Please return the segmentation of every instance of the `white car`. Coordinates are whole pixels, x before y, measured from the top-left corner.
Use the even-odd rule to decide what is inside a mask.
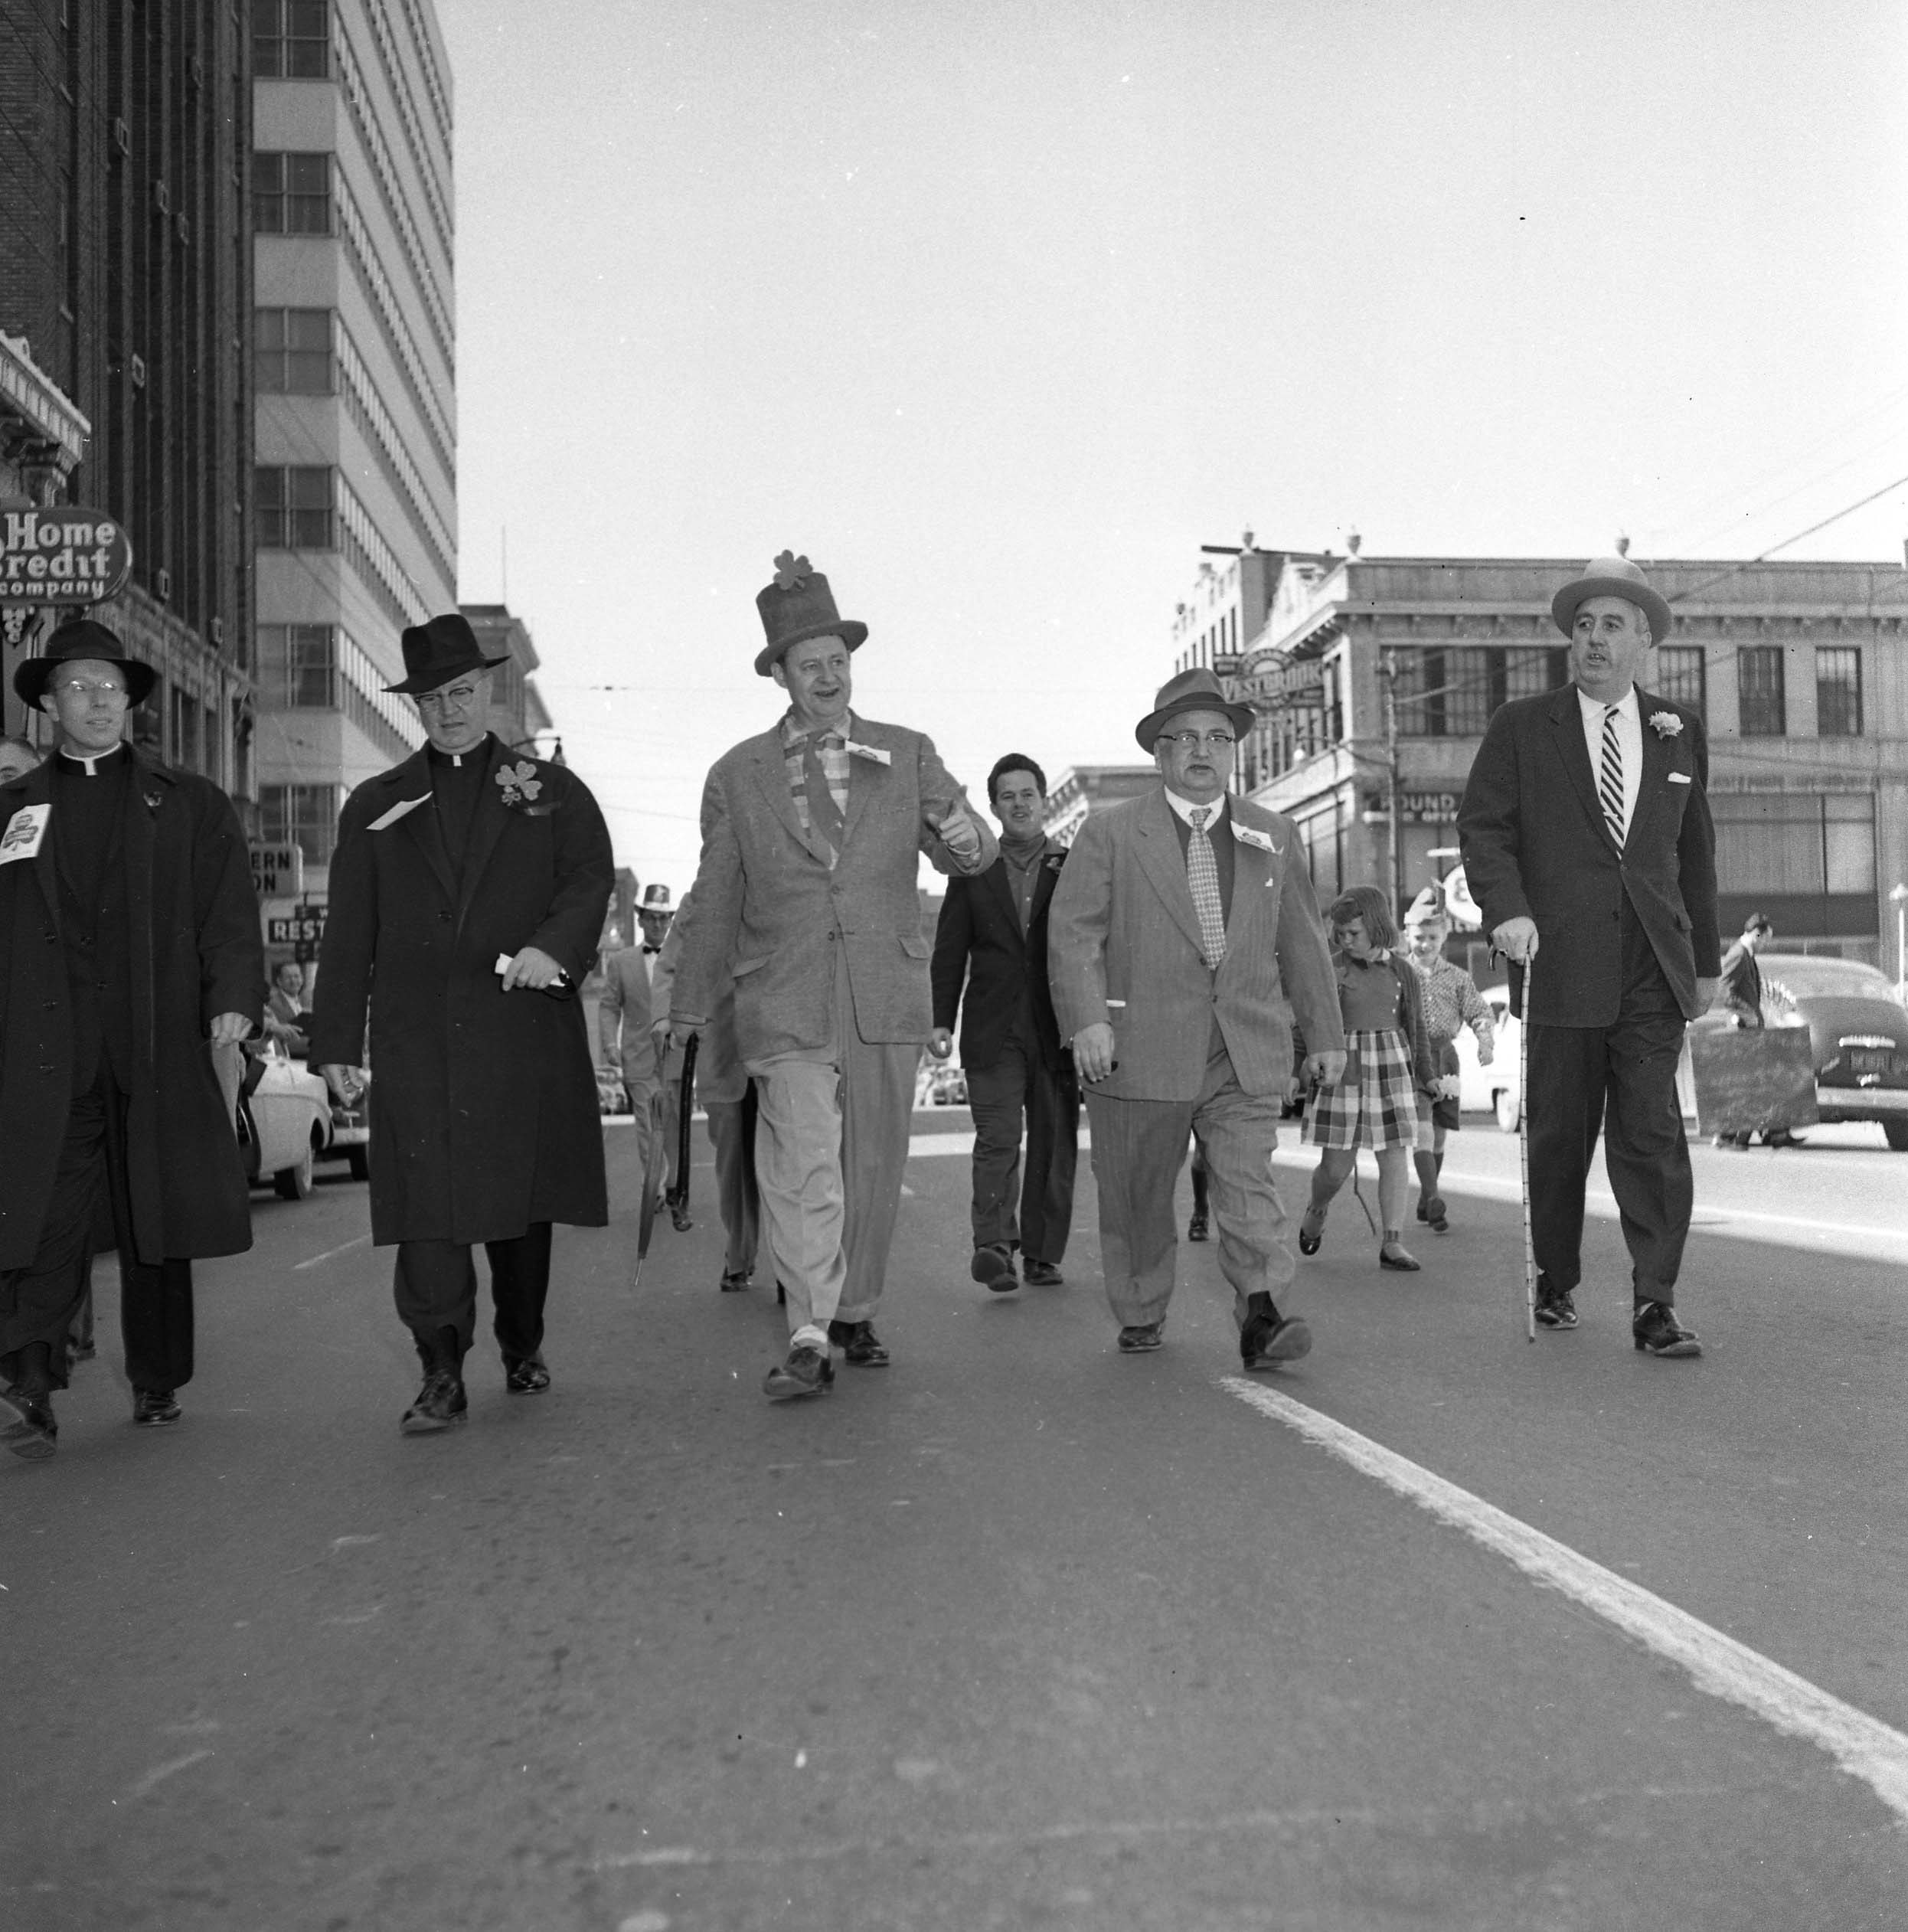
[[[1510,1008],[1508,986],[1500,983],[1480,990],[1496,1025],[1494,1058],[1488,1067],[1480,1064],[1476,1038],[1469,1025],[1461,1028],[1454,1044],[1459,1061],[1461,1086],[1460,1107],[1464,1112],[1491,1112],[1504,1133],[1517,1132],[1521,1100],[1521,1023]]]
[[[325,1080],[289,1057],[281,1042],[269,1038],[249,1042],[245,1051],[258,1070],[258,1080],[240,1095],[237,1110],[237,1129],[249,1177],[255,1184],[270,1181],[279,1195],[288,1199],[303,1199],[313,1191],[315,1159],[328,1146],[332,1133],[332,1111]]]

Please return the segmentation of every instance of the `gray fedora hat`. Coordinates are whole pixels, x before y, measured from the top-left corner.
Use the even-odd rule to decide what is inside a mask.
[[[1564,585],[1553,596],[1552,616],[1557,629],[1567,636],[1572,635],[1577,609],[1584,600],[1599,595],[1624,598],[1645,612],[1654,642],[1661,643],[1668,635],[1674,622],[1668,603],[1650,584],[1641,568],[1626,557],[1618,556],[1591,560],[1585,567],[1584,575]]]
[[[1178,675],[1158,689],[1154,709],[1139,721],[1135,735],[1142,749],[1151,754],[1164,726],[1175,716],[1194,710],[1217,711],[1229,718],[1237,734],[1243,737],[1251,727],[1256,715],[1250,707],[1229,699],[1217,676],[1209,669],[1197,667]]]

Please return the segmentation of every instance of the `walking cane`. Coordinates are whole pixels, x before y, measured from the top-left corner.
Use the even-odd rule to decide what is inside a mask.
[[[1533,961],[1527,957],[1523,965],[1520,1002],[1520,1064],[1519,1120],[1527,1340],[1535,1342],[1536,1268],[1534,1261],[1530,1178],[1530,1143],[1528,1098],[1528,1017]]]

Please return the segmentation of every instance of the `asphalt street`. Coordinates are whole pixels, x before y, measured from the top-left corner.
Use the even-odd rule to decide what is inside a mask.
[[[1608,1212],[1589,1221],[1580,1330],[1525,1342],[1515,1143],[1480,1123],[1452,1144],[1449,1235],[1413,1231],[1421,1275],[1382,1275],[1359,1204],[1343,1195],[1289,1302],[1313,1322],[1315,1353],[1279,1375],[1241,1378],[1214,1246],[1188,1247],[1163,1350],[1122,1358],[1100,1290],[1086,1160],[1064,1287],[993,1297],[968,1280],[965,1113],[920,1113],[882,1331],[896,1358],[809,1403],[769,1405],[757,1385],[786,1336],[767,1269],[752,1293],[724,1296],[701,1127],[693,1231],[662,1228],[635,1290],[632,1136],[609,1128],[613,1225],[558,1233],[546,1396],[509,1398],[487,1342],[470,1358],[471,1421],[443,1438],[400,1437],[416,1362],[389,1307],[389,1255],[369,1247],[363,1188],[333,1169],[307,1202],[256,1195],[254,1252],[200,1270],[201,1367],[177,1429],[136,1433],[105,1292],[100,1355],[61,1401],[59,1454],[0,1468],[0,1614],[11,1671],[0,1784],[0,1923],[9,1927],[554,1932],[1023,1928],[1898,1928],[1908,1924],[1908,1539],[1900,1502],[1908,1471],[1908,1162],[1864,1129],[1818,1133],[1794,1153],[1696,1152],[1699,1208],[1679,1299],[1706,1348],[1700,1362],[1654,1362],[1629,1345],[1626,1261]],[[1279,1155],[1295,1213],[1311,1155]]]

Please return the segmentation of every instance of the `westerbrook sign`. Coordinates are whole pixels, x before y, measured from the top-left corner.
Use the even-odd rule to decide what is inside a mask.
[[[21,508],[0,511],[0,605],[90,605],[111,597],[123,587],[132,567],[131,546],[121,525],[104,512],[76,506],[60,506],[51,508]]]

